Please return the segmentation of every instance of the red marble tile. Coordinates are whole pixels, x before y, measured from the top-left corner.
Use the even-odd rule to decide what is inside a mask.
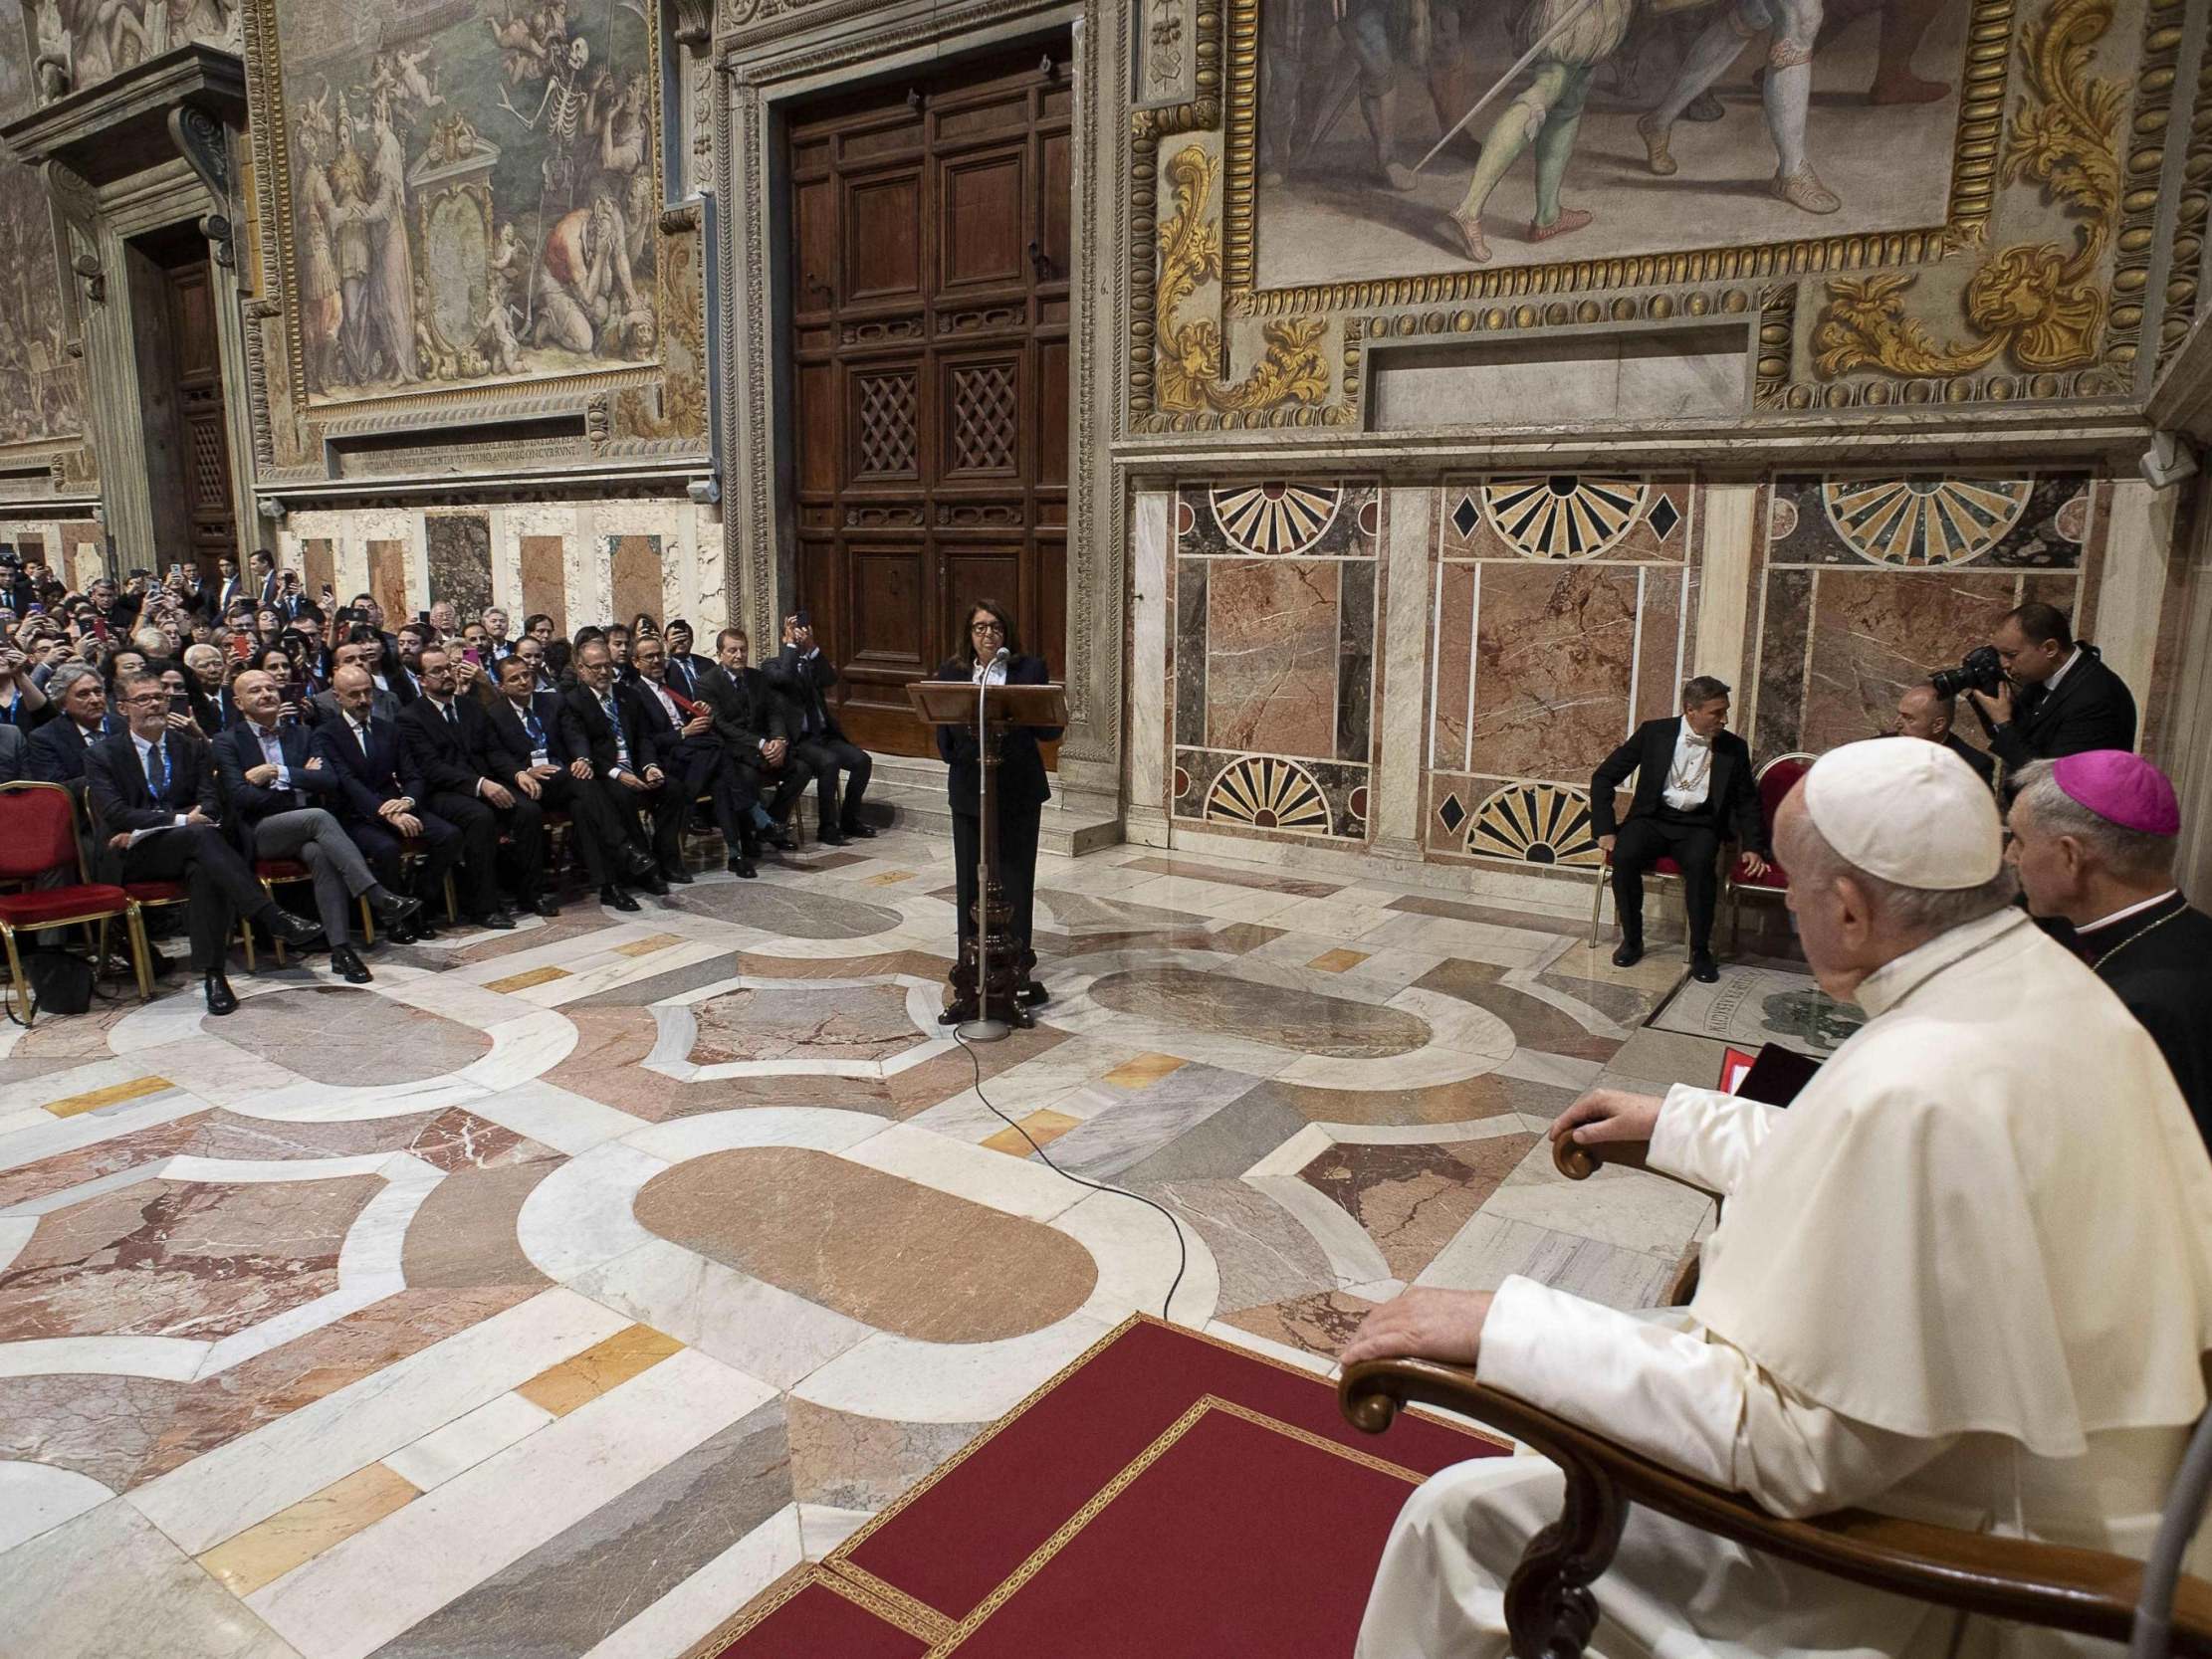
[[[1326,757],[1334,756],[1338,637],[1338,569],[1334,563],[1276,559],[1216,561],[1210,576],[1207,659],[1207,741],[1217,748]]]
[[[1637,573],[1634,568],[1503,562],[1484,566],[1476,642],[1477,672],[1471,750],[1473,768],[1497,776],[1584,780],[1628,730],[1628,701],[1637,625]]]

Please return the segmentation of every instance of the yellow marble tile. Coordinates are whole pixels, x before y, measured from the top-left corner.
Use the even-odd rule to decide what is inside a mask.
[[[569,970],[558,966],[546,965],[487,982],[485,988],[491,991],[503,993],[515,992],[569,976]]]
[[[1131,1091],[1143,1088],[1167,1076],[1188,1063],[1180,1057],[1159,1053],[1146,1053],[1135,1057],[1105,1074],[1102,1081],[1118,1088]]]
[[[160,1093],[173,1087],[168,1079],[156,1076],[148,1076],[119,1083],[47,1103],[44,1109],[58,1118],[65,1118]]]
[[[413,1501],[420,1490],[382,1463],[371,1463],[197,1556],[198,1563],[236,1595],[246,1596]]]
[[[633,1325],[521,1384],[515,1392],[558,1418],[679,1351],[683,1345],[673,1338],[644,1325]]]
[[[900,870],[893,870],[880,873],[865,880],[864,885],[883,887],[894,885],[914,879],[915,872]]]
[[[1326,951],[1306,964],[1310,968],[1333,973],[1341,973],[1369,959],[1369,953],[1342,947]]]
[[[614,947],[614,953],[632,957],[640,957],[683,942],[683,935],[668,933],[658,933]]]
[[[1019,1120],[1020,1127],[1027,1132],[1027,1140],[1013,1128],[1003,1129],[981,1142],[984,1147],[1026,1158],[1034,1148],[1047,1144],[1077,1126],[1080,1120],[1046,1109],[1040,1109]]]

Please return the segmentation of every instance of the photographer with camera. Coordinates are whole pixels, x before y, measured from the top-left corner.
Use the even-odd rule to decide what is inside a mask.
[[[1989,734],[1991,751],[2012,771],[2033,761],[2100,749],[2133,749],[2136,729],[2136,709],[2130,692],[2117,674],[2102,663],[2097,647],[2074,640],[2067,614],[2048,604],[2033,602],[2019,606],[2000,620],[1988,644],[1969,653],[1958,669],[1937,671],[1930,679],[1938,695],[1969,694]]]

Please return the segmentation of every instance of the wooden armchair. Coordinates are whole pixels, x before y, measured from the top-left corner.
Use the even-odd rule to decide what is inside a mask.
[[[1612,1564],[1631,1505],[1641,1504],[1700,1531],[1857,1583],[1971,1613],[2125,1643],[2137,1632],[2137,1603],[2144,1598],[2146,1564],[2126,1556],[1951,1529],[1850,1509],[1807,1521],[1776,1518],[1744,1496],[1697,1481],[1484,1382],[1471,1369],[1417,1359],[1366,1361],[1347,1367],[1338,1390],[1346,1419],[1367,1432],[1382,1433],[1406,1404],[1425,1403],[1463,1414],[1526,1443],[1566,1472],[1566,1494],[1561,1518],[1532,1538],[1506,1588],[1504,1605],[1514,1653],[1521,1659],[1578,1659],[1590,1641],[1599,1614],[1589,1587]],[[2136,1655],[2170,1654],[2212,1659],[2212,1583],[2183,1574],[2174,1585],[2164,1644],[2137,1642]],[[2212,1429],[2201,1424],[2160,1541],[2177,1556],[2203,1507]],[[1554,1161],[1571,1178],[1586,1178],[1600,1163],[1594,1149],[1562,1142]],[[1642,1166],[1642,1146],[1606,1146],[1603,1160]],[[2165,1600],[2163,1576],[2150,1569],[2153,1608]]]

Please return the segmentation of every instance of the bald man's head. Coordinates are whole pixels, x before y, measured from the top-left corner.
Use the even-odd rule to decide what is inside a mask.
[[[333,679],[333,693],[342,711],[355,721],[366,721],[370,715],[374,688],[370,675],[356,664],[347,664],[337,670]]]

